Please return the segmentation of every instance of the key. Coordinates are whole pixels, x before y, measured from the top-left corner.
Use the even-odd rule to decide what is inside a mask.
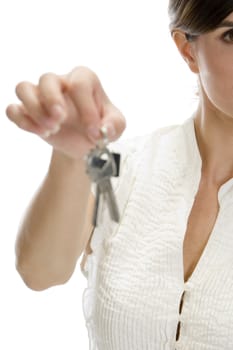
[[[94,227],[96,227],[98,222],[98,216],[100,205],[100,189],[98,183],[96,186],[96,192],[95,205],[94,209],[92,222]]]
[[[93,225],[97,226],[97,220],[100,198],[102,196],[105,203],[107,203],[110,215],[112,220],[119,222],[119,212],[112,186],[110,178],[115,175],[117,171],[115,161],[113,156],[106,147],[101,149],[97,147],[96,149],[92,150],[88,156],[87,161],[87,171],[91,179],[96,185],[96,200],[93,219]]]
[[[110,216],[113,221],[119,222],[119,212],[115,196],[113,190],[111,182],[111,176],[119,176],[119,172],[120,154],[111,153],[106,147],[107,143],[106,131],[102,128],[103,138],[94,150],[91,150],[86,159],[87,172],[91,178],[92,182],[96,183],[96,199],[93,217],[93,225],[97,227],[98,221],[98,217],[100,202],[101,197],[103,197],[103,201],[106,202],[109,210]]]
[[[104,199],[107,203],[109,210],[112,221],[119,222],[119,212],[112,186],[110,179],[111,178],[105,178],[105,179],[100,181],[97,186],[98,186],[101,194],[103,194]]]

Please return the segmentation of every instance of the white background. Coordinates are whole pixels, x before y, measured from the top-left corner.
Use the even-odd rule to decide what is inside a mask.
[[[34,292],[26,287],[15,270],[14,244],[18,226],[27,205],[43,178],[48,167],[51,149],[46,143],[36,136],[20,130],[5,117],[6,104],[17,101],[14,92],[15,85],[22,80],[28,80],[36,83],[40,75],[48,71],[63,74],[78,65],[86,65],[98,74],[107,93],[111,99],[122,111],[127,118],[128,126],[123,138],[144,133],[165,125],[180,123],[191,115],[196,102],[196,77],[190,73],[184,62],[180,57],[171,39],[168,28],[167,1],[143,0],[58,0],[54,1],[6,0],[0,7],[0,90],[1,94],[0,105],[1,110],[0,121],[0,158],[1,163],[0,207],[1,211],[0,224],[0,349],[9,350],[17,349],[32,350],[61,350],[88,349],[88,338],[82,311],[82,294],[87,282],[80,271],[78,262],[76,271],[68,283],[42,292]]]

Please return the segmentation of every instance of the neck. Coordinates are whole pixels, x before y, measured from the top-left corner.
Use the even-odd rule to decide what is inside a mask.
[[[197,141],[202,161],[202,176],[206,179],[209,184],[218,186],[218,187],[233,177],[233,118],[219,114],[215,111],[206,109],[200,106],[195,113],[194,120]]]

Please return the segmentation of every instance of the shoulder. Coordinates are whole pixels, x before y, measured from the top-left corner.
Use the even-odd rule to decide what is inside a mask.
[[[158,145],[159,147],[161,140],[165,137],[170,139],[171,138],[176,137],[177,131],[178,133],[182,129],[182,125],[172,125],[159,128],[149,133],[142,135],[138,135],[130,138],[120,139],[112,144],[111,148],[114,152],[118,152],[125,155],[126,157],[135,156],[143,151],[148,147],[151,149],[155,150]]]
[[[155,130],[144,135],[136,136],[123,140],[119,140],[111,145],[112,150],[121,154],[121,163],[120,167],[121,171],[121,179],[113,181],[119,185],[124,182],[124,179],[127,179],[127,184],[130,183],[130,179],[133,179],[139,168],[144,168],[146,171],[153,166],[157,168],[166,165],[170,167],[174,164],[179,163],[180,165],[184,163],[190,163],[196,157],[195,155],[199,153],[195,151],[195,138],[193,118],[189,118],[180,124],[169,125]]]

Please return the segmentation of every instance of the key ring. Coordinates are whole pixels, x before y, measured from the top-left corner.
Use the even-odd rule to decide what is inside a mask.
[[[97,147],[99,148],[103,148],[107,146],[109,142],[108,136],[107,133],[107,127],[103,125],[100,129],[100,131],[102,134],[102,139],[97,142]]]

